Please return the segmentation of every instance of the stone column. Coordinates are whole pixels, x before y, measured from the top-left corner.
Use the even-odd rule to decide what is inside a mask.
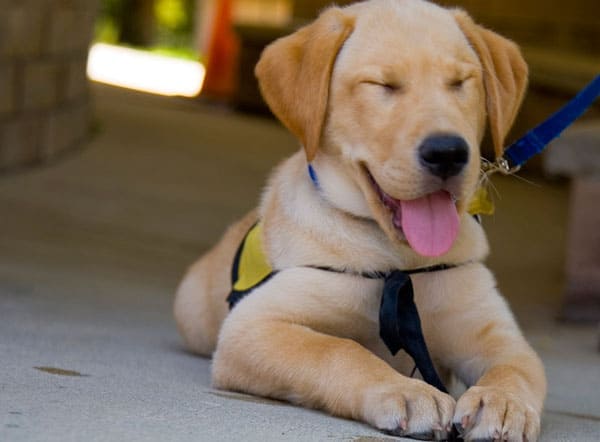
[[[46,160],[81,144],[87,136],[89,127],[89,97],[86,67],[88,49],[93,33],[98,0],[0,0],[0,171],[19,166]]]

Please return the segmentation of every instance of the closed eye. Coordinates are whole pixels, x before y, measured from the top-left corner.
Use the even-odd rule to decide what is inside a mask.
[[[369,80],[366,80],[361,83],[365,84],[375,86],[383,89],[385,92],[390,93],[394,93],[401,92],[403,88],[402,85],[389,82]]]
[[[466,77],[464,78],[458,78],[450,80],[447,84],[449,89],[454,91],[458,91],[462,90],[466,82],[472,78],[473,77]]]

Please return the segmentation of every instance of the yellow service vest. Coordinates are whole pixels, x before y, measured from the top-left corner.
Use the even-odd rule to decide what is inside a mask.
[[[227,299],[231,308],[252,290],[265,282],[275,274],[264,252],[262,245],[262,226],[259,221],[249,231],[240,245],[234,259],[232,270],[232,291]]]

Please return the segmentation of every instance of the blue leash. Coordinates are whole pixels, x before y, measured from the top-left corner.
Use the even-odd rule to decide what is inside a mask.
[[[511,145],[505,151],[504,156],[500,158],[491,166],[492,170],[498,170],[506,174],[512,173],[516,171],[533,156],[543,151],[551,141],[560,136],[562,132],[586,111],[600,94],[600,75],[599,75],[576,95],[572,100],[542,123],[528,132],[521,138]]]

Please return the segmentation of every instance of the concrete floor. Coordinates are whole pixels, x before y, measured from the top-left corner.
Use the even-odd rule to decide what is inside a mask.
[[[98,131],[86,148],[50,165],[0,178],[0,441],[133,441],[328,440],[375,441],[394,440],[364,425],[282,403],[210,389],[208,360],[185,354],[171,318],[171,297],[184,268],[217,239],[226,224],[254,205],[269,168],[296,147],[295,141],[281,128],[265,119],[229,114],[225,111],[173,99],[156,98],[95,85]],[[560,308],[567,189],[565,184],[503,179],[495,180],[501,197],[496,217],[485,220],[494,252],[489,260],[526,333],[546,364],[550,386],[543,426],[542,441],[600,441],[600,355],[596,350],[597,328],[590,326],[572,326],[555,321]]]

